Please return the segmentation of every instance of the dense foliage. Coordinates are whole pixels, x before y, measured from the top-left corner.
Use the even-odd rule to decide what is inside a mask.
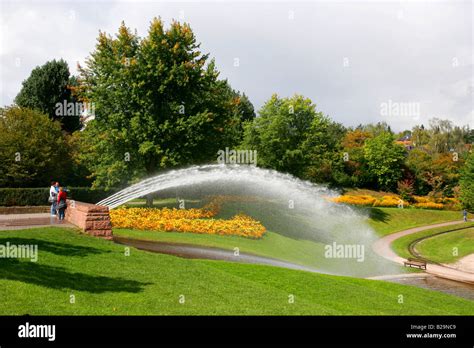
[[[64,129],[70,133],[80,128],[80,119],[79,115],[57,115],[57,103],[67,103],[76,101],[72,93],[72,88],[76,83],[75,78],[71,77],[67,63],[62,59],[58,61],[53,60],[46,63],[33,69],[29,77],[23,83],[22,88],[15,99],[15,103],[19,106],[37,110],[47,115],[53,120],[59,121]]]
[[[258,165],[264,167],[290,173],[301,178],[341,187],[358,187],[397,192],[407,201],[414,201],[413,195],[428,195],[434,199],[442,197],[458,197],[460,171],[471,148],[470,140],[473,132],[467,127],[456,127],[448,120],[431,119],[429,130],[420,125],[395,135],[387,123],[369,124],[347,129],[316,110],[316,106],[307,98],[297,95],[291,98],[283,98],[273,95],[258,112],[259,116],[252,122],[246,123],[242,148],[258,150]]]
[[[462,171],[460,183],[461,187],[461,200],[464,206],[472,211],[474,210],[474,155],[472,152],[467,160],[465,166]]]
[[[232,90],[226,81],[218,79],[218,72],[213,61],[208,61],[208,54],[203,54],[189,25],[173,22],[167,30],[160,19],[154,19],[145,38],[141,39],[123,24],[115,38],[101,32],[96,48],[81,69],[79,92],[82,98],[95,102],[95,119],[90,122],[83,133],[83,150],[80,157],[91,171],[95,186],[109,187],[126,183],[132,179],[155,173],[162,169],[181,165],[214,161],[218,150],[237,145],[241,138],[241,121],[253,118],[253,110],[247,98]]]
[[[445,197],[460,198],[465,207],[474,210],[472,144],[474,140],[474,130],[466,126],[456,126],[451,121],[433,118],[426,127],[422,124],[395,134],[388,123],[382,122],[347,128],[323,114],[309,98],[299,95],[283,98],[273,94],[256,113],[247,95],[232,89],[227,80],[221,80],[213,60],[200,51],[200,45],[189,25],[173,21],[167,29],[159,18],[151,22],[147,35],[143,38],[122,24],[114,37],[101,32],[96,46],[77,77],[70,76],[67,64],[62,60],[53,60],[33,70],[15,100],[17,105],[3,109],[0,121],[0,187],[28,187],[45,186],[53,179],[70,186],[92,186],[102,191],[115,187],[121,187],[168,168],[201,163],[216,163],[218,150],[229,148],[257,151],[258,165],[294,175],[303,179],[338,187],[366,188],[396,193],[409,205],[438,204]],[[83,124],[55,115],[55,104],[62,101],[86,102],[94,104],[94,114]],[[416,202],[416,196],[429,196],[429,202]]]
[[[11,107],[3,110],[0,119],[0,187],[28,187],[40,185],[48,186],[53,177],[62,176],[67,169],[67,150],[60,124],[52,121],[45,115],[38,111],[19,107]]]
[[[49,191],[49,187],[39,187],[37,188],[0,188],[0,206],[43,206],[48,205]],[[94,204],[116,192],[116,190],[111,190],[107,191],[103,190],[96,190],[86,187],[67,187],[68,198],[80,201]]]
[[[378,188],[386,190],[393,190],[396,186],[397,182],[403,177],[402,168],[405,154],[405,150],[402,146],[395,143],[393,135],[387,132],[384,132],[379,135],[366,141],[364,151],[365,158],[369,175],[373,176],[376,181]]]
[[[241,147],[248,150],[257,150],[258,156],[258,165],[299,176],[317,182],[325,182],[330,177],[333,170],[342,160],[335,157],[334,153],[338,148],[339,140],[344,133],[343,126],[333,122],[326,116],[316,111],[316,107],[309,99],[299,95],[289,98],[279,98],[275,93],[259,111],[259,116],[252,122],[246,123],[244,137]]]

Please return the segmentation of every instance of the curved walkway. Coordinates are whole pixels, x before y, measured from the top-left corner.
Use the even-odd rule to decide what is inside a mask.
[[[452,222],[447,222],[413,228],[391,234],[384,237],[376,241],[372,246],[373,251],[384,258],[403,265],[405,259],[397,255],[391,248],[391,244],[396,240],[405,236],[431,229],[459,224],[464,221],[450,221]],[[474,283],[474,273],[472,273],[441,265],[428,263],[427,266],[426,272],[443,278],[470,283]]]

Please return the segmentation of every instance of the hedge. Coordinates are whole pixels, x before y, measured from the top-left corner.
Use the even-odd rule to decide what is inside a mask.
[[[48,199],[49,197],[49,188],[0,188],[0,206],[34,206],[49,205]],[[91,188],[83,187],[68,187],[68,198],[89,203],[96,203],[118,191],[117,189],[111,190],[92,190]]]

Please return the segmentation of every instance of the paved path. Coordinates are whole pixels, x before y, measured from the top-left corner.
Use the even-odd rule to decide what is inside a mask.
[[[470,254],[462,258],[452,265],[455,268],[461,269],[467,272],[469,272],[474,273],[474,254]]]
[[[32,213],[30,214],[4,214],[0,215],[0,230],[11,230],[33,228],[52,226],[70,227],[74,227],[74,226],[64,221],[60,222],[56,217],[52,216],[48,213]]]
[[[413,228],[391,234],[384,237],[378,240],[372,245],[372,249],[379,255],[389,260],[403,265],[405,259],[397,255],[391,248],[391,244],[396,240],[405,236],[431,229],[459,224],[463,221],[451,221],[453,222],[448,222]],[[462,270],[443,265],[427,264],[426,272],[443,278],[459,281],[470,283],[474,283],[474,273],[468,272],[467,269]]]

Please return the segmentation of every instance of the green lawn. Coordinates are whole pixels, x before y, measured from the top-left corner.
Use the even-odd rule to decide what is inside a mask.
[[[406,236],[394,241],[391,248],[400,256],[405,258],[413,256],[408,251],[409,245],[415,240],[433,235],[437,233],[469,226],[473,227],[468,229],[435,236],[420,242],[416,246],[417,251],[424,257],[430,260],[441,263],[452,263],[463,257],[468,255],[474,252],[474,223],[460,223],[460,224],[432,229]],[[453,248],[458,247],[458,255],[453,255]]]
[[[430,210],[408,208],[404,209],[394,208],[368,208],[369,219],[368,222],[371,227],[376,231],[378,235],[383,236],[396,232],[411,228],[416,227],[450,221],[462,220],[462,213],[458,211]]]
[[[39,260],[35,263],[26,260],[0,259],[0,315],[77,315],[81,314],[126,315],[136,314],[177,315],[231,314],[252,315],[266,314],[271,315],[311,314],[318,315],[347,315],[351,314],[376,315],[474,315],[474,302],[437,292],[387,282],[317,274],[280,268],[215,261],[193,260],[140,251],[132,248],[130,256],[125,255],[123,246],[89,236],[78,234],[76,230],[51,227],[16,231],[0,231],[0,244],[37,244],[39,248]],[[288,304],[289,295],[295,295],[295,304]],[[404,295],[404,304],[398,304],[399,295]],[[70,295],[75,295],[75,303],[70,303]],[[185,303],[179,303],[180,295],[184,295]]]
[[[474,253],[474,228],[469,228],[471,229],[451,233],[434,237],[420,242],[416,247],[420,254],[427,258],[436,262],[445,263],[452,263],[465,256]]]
[[[114,235],[145,240],[189,244],[221,248],[231,250],[238,248],[240,252],[254,254],[301,264],[307,266],[316,266],[323,262],[324,246],[323,244],[310,241],[292,239],[273,232],[268,231],[261,239],[252,239],[236,236],[225,236],[175,232],[147,231],[127,229],[114,229]]]
[[[406,258],[412,256],[408,250],[408,246],[415,240],[433,235],[442,232],[469,226],[473,227],[468,229],[444,234],[423,240],[416,245],[416,249],[421,255],[429,260],[442,263],[450,263],[455,262],[461,258],[470,254],[474,253],[474,224],[470,222],[468,223],[462,223],[450,226],[440,227],[416,233],[400,238],[393,242],[392,249],[399,255]],[[453,255],[453,247],[458,248],[458,255]]]
[[[114,235],[145,240],[153,240],[165,242],[183,243],[227,249],[239,248],[240,252],[260,255],[279,259],[311,267],[334,270],[341,274],[357,274],[361,276],[379,275],[385,270],[375,265],[390,265],[387,261],[371,252],[370,247],[366,249],[367,259],[363,265],[355,263],[351,267],[350,272],[344,273],[347,268],[347,260],[333,259],[324,258],[324,243],[300,239],[296,239],[273,232],[268,231],[262,239],[256,240],[240,237],[210,235],[172,232],[150,231],[145,231],[126,229],[114,229]],[[372,208],[364,213],[371,214],[368,222],[379,235],[384,235],[404,229],[417,226],[458,219],[460,213],[447,211],[405,209],[389,208]],[[403,272],[404,268],[399,268],[399,272]],[[231,212],[225,213],[232,216]]]
[[[373,253],[368,245],[365,251],[365,262],[358,262],[354,259],[325,258],[325,244],[311,241],[293,239],[268,230],[264,237],[258,240],[234,236],[225,236],[172,232],[134,230],[130,229],[114,229],[114,235],[136,239],[197,245],[232,250],[237,247],[240,253],[253,254],[282,260],[335,274],[354,275],[361,277],[373,276],[386,274],[388,268],[394,272],[404,272],[405,268],[397,266]]]

